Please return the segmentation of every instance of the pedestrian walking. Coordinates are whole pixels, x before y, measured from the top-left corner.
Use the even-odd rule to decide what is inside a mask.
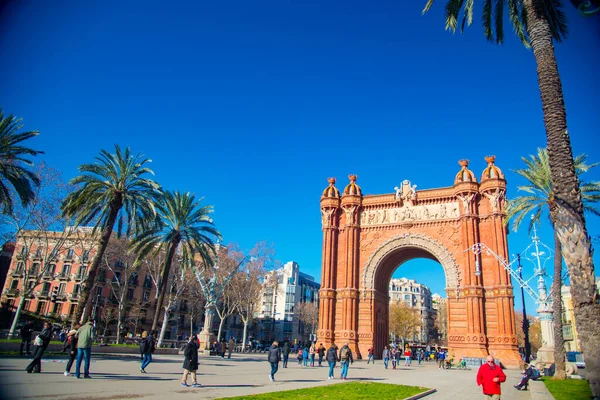
[[[76,370],[75,374],[78,379],[80,378],[80,370],[82,359],[84,359],[84,378],[88,379],[92,377],[89,374],[91,353],[92,343],[93,345],[94,327],[92,323],[89,319],[86,323],[77,330],[77,349]]]
[[[328,377],[329,380],[334,379],[334,369],[338,360],[337,352],[338,350],[337,346],[333,343],[327,351],[326,354],[326,360],[328,363],[329,368]]]
[[[390,350],[389,350],[387,345],[385,345],[382,354],[382,356],[385,368],[386,369],[388,369],[388,365],[390,354]]]
[[[41,360],[44,352],[49,344],[52,334],[52,330],[51,326],[49,322],[45,322],[44,327],[40,334],[35,339],[34,343],[35,351],[34,349],[33,359],[30,364],[25,368],[28,373],[36,372],[34,373],[41,373]]]
[[[307,347],[304,347],[303,351],[302,352],[303,367],[307,367],[308,365],[308,361],[309,351]]]
[[[143,331],[141,337],[140,346],[141,362],[140,373],[146,373],[145,368],[152,362],[153,344],[153,339],[151,335],[149,335],[147,331]]]
[[[287,341],[286,341],[283,346],[282,350],[283,364],[282,363],[283,368],[287,368],[288,361],[289,359],[289,355],[291,351],[291,350]]]
[[[301,366],[303,361],[303,349],[299,348],[298,351],[297,355],[298,365]]]
[[[412,351],[408,348],[407,348],[404,354],[405,358],[405,366],[410,367],[411,365]]]
[[[199,365],[198,358],[198,352],[199,342],[196,334],[191,336],[189,341],[188,341],[184,350],[184,357],[183,368],[184,370],[181,383],[181,386],[186,387],[191,386],[187,384],[187,379],[188,375],[191,375],[192,381],[192,387],[202,387],[197,381],[197,375],[196,373]]]
[[[340,350],[339,354],[339,358],[341,366],[341,380],[347,380],[348,369],[350,364],[353,364],[353,358],[351,349],[349,347],[347,341]]]
[[[501,400],[501,383],[506,381],[506,376],[500,367],[495,364],[493,357],[490,354],[486,359],[486,363],[480,366],[476,379],[477,383],[482,389],[484,395],[487,399],[494,400]]]
[[[275,381],[275,375],[278,370],[279,364],[282,357],[281,353],[281,349],[277,346],[279,345],[278,341],[274,341],[269,350],[268,356],[268,360],[271,366],[271,371],[269,377],[271,382]]]
[[[321,343],[317,351],[318,353],[318,366],[321,367],[322,365],[322,361],[324,357],[326,350],[322,343]]]
[[[439,369],[444,369],[445,367],[445,352],[440,349],[439,350],[437,354],[438,368]]]
[[[313,343],[311,343],[309,350],[310,367],[314,367],[315,356],[316,352],[315,344]]]
[[[367,363],[368,365],[371,361],[374,365],[374,350],[371,346],[368,350],[368,358]]]
[[[417,351],[417,357],[418,365],[420,365],[422,360],[423,355],[423,351],[422,349]]]
[[[227,350],[227,344],[225,339],[224,336],[221,340],[220,346],[220,350],[221,358],[223,359],[225,358],[225,354]]]
[[[233,337],[230,337],[228,345],[228,359],[232,358],[231,357],[232,352],[235,346],[235,339],[234,341]]]
[[[23,350],[26,346],[26,355],[30,355],[31,353],[30,349],[32,337],[33,329],[33,325],[30,321],[26,321],[20,331],[21,340],[20,349],[20,356],[23,356]]]
[[[396,370],[397,362],[397,350],[394,346],[391,350],[391,354],[392,368],[394,370]]]
[[[77,331],[82,325],[76,322],[73,329],[68,333],[65,341],[68,345],[69,357],[64,374],[66,376],[71,376],[70,371],[75,360],[77,355]]]

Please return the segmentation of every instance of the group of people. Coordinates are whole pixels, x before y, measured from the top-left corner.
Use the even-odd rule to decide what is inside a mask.
[[[227,352],[227,358],[230,359],[232,353],[235,348],[236,344],[235,340],[232,336],[227,343],[226,338],[222,338],[220,344],[217,340],[213,344],[213,352],[221,356],[222,359],[224,359]]]
[[[76,324],[73,329],[67,335],[65,341],[68,345],[69,357],[64,374],[66,376],[71,376],[70,371],[74,362],[76,362],[76,367],[75,378],[81,378],[80,370],[82,361],[84,361],[84,374],[83,378],[91,378],[89,371],[94,328],[92,322],[89,321],[84,324]],[[34,341],[34,346],[33,359],[26,368],[27,373],[40,373],[42,369],[41,364],[42,357],[48,346],[53,335],[53,330],[52,326],[49,322],[45,322],[42,330],[36,337]],[[27,355],[29,352],[29,346],[33,330],[31,323],[27,322],[24,326],[21,331],[22,340],[20,353],[23,354],[23,347],[26,346]]]
[[[308,360],[310,360],[310,366],[315,367],[315,354],[318,354],[318,366],[322,366],[323,358],[327,361],[329,368],[328,379],[334,379],[334,370],[338,361],[341,367],[340,379],[347,380],[348,368],[354,361],[352,352],[347,343],[338,351],[338,347],[333,343],[326,351],[322,343],[317,348],[315,343],[312,343],[309,348],[305,347],[298,350],[298,362],[299,366],[303,361],[303,366],[308,366]],[[283,367],[287,368],[288,359],[291,349],[286,341],[281,349],[279,344],[276,340],[271,346],[268,353],[268,358],[271,368],[269,375],[270,381],[275,381],[275,375],[279,368],[279,363],[283,361]]]
[[[405,366],[409,367],[411,366],[412,352],[410,349],[406,349],[404,352],[400,349],[396,347],[391,347],[385,346],[382,355],[383,360],[385,369],[388,369],[389,364],[390,360],[392,364],[392,369],[396,369],[397,366],[400,362],[401,357],[404,356]],[[372,358],[370,354],[374,351],[371,347],[369,350],[369,360]],[[373,364],[374,362],[374,356],[373,358]],[[419,362],[420,365],[420,359]]]

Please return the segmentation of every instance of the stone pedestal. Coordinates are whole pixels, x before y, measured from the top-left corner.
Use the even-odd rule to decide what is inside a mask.
[[[205,316],[204,325],[202,330],[198,336],[200,343],[199,350],[204,351],[210,351],[212,344],[216,340],[216,336],[212,332],[212,327],[214,312],[211,307],[205,307]]]
[[[553,363],[554,363],[554,332],[553,313],[548,304],[542,304],[540,308],[537,310],[541,326],[542,343],[542,347],[537,351],[536,362],[543,362],[546,367]]]

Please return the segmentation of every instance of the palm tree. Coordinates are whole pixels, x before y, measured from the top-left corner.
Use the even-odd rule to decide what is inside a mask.
[[[550,172],[547,149],[538,149],[537,155],[531,155],[529,159],[522,157],[528,168],[514,171],[527,180],[528,184],[524,186],[519,186],[519,190],[527,192],[528,195],[518,197],[513,200],[509,201],[508,214],[509,219],[513,218],[513,229],[516,230],[525,217],[531,214],[532,216],[529,226],[529,232],[535,222],[539,222],[543,214],[548,210],[551,223],[554,228],[557,206],[555,202],[550,177]],[[554,336],[555,340],[554,357],[556,365],[555,379],[566,379],[565,366],[565,357],[564,342],[562,330],[562,303],[560,299],[562,280],[562,261],[561,246],[555,230],[554,236],[555,246],[553,282],[551,292],[553,297],[554,327]],[[600,202],[600,182],[581,183],[581,189],[585,210],[595,215],[600,215],[600,211],[591,204]],[[575,167],[578,175],[595,167],[598,163],[589,165],[585,163],[587,156],[583,154],[575,158]]]
[[[18,132],[23,126],[21,118],[17,118],[11,115],[5,117],[0,107],[0,207],[5,215],[12,213],[13,205],[12,195],[7,184],[9,184],[13,187],[20,199],[23,205],[27,206],[35,196],[33,186],[39,186],[40,180],[35,173],[24,167],[33,165],[33,163],[24,156],[34,156],[44,153],[22,145],[22,142],[38,135],[39,131]]]
[[[167,255],[157,285],[157,291],[158,295],[152,327],[152,331],[156,330],[160,313],[166,292],[171,266],[176,253],[185,262],[193,262],[196,256],[200,256],[204,260],[210,260],[210,254],[214,247],[213,239],[222,237],[214,226],[210,215],[213,211],[213,206],[200,206],[200,200],[196,200],[194,194],[167,191],[156,201],[157,217],[156,225],[139,233],[134,240],[134,250],[138,255],[138,261],[164,251]]]
[[[600,341],[600,332],[597,328],[597,322],[600,318],[600,306],[596,287],[590,240],[585,223],[583,203],[566,122],[566,112],[561,82],[554,51],[553,41],[561,42],[565,36],[567,27],[564,13],[561,9],[562,2],[557,0],[483,0],[482,19],[485,35],[491,42],[502,43],[504,39],[503,26],[505,8],[508,8],[508,15],[517,35],[526,46],[532,48],[537,67],[538,83],[540,91],[547,141],[548,160],[556,210],[555,229],[562,248],[566,250],[563,256],[569,271],[577,328],[581,335],[581,345],[586,357],[586,369],[591,372],[589,380],[593,395],[600,399],[600,349],[597,345]],[[446,0],[446,29],[456,32],[462,12],[461,31],[473,21],[474,0]],[[423,13],[429,10],[435,0],[428,0]]]
[[[115,153],[112,154],[102,149],[94,164],[82,164],[79,169],[83,174],[72,179],[69,183],[81,186],[65,198],[62,204],[63,215],[69,218],[74,217],[77,225],[94,224],[94,231],[100,230],[98,247],[82,290],[73,322],[88,318],[92,308],[87,304],[102,258],[117,222],[117,236],[121,236],[124,227],[127,235],[138,225],[153,221],[156,215],[153,200],[160,192],[159,184],[144,176],[154,173],[145,165],[152,161],[139,154],[132,154],[128,147],[123,151],[115,144]],[[85,306],[85,315],[82,314]]]

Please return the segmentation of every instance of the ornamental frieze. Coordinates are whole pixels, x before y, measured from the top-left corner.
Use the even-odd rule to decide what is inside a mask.
[[[429,205],[423,205],[396,207],[387,209],[371,210],[365,210],[361,211],[360,216],[361,226],[364,227],[393,224],[399,224],[417,221],[429,221],[436,220],[455,219],[459,217],[459,210],[458,203],[448,203]]]

